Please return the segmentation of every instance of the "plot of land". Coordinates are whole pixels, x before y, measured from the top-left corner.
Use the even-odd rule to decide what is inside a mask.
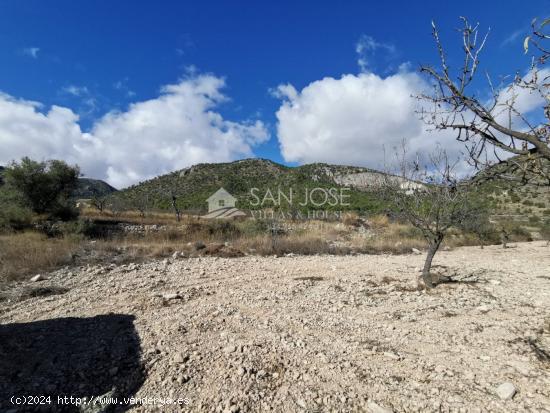
[[[0,341],[1,411],[13,408],[4,398],[11,392],[55,395],[65,391],[84,396],[110,394],[163,398],[188,398],[187,411],[254,411],[481,412],[550,411],[550,362],[547,358],[550,345],[550,249],[543,242],[519,243],[516,248],[488,247],[464,247],[439,253],[435,260],[437,270],[451,276],[453,280],[431,291],[417,290],[417,279],[424,255],[403,255],[311,256],[169,259],[142,264],[66,269],[47,275],[44,281],[19,283],[4,292],[0,307]],[[74,375],[56,374],[36,367],[59,352],[58,361],[71,357],[70,345],[61,342],[45,351],[36,336],[35,321],[65,319],[54,328],[80,328],[80,319],[86,319],[78,345],[78,359],[71,367]],[[182,411],[180,406],[132,406],[133,411]],[[14,346],[28,355],[28,361],[9,362]],[[29,362],[37,375],[30,381],[20,379],[27,370]],[[125,355],[121,340],[125,334],[131,344]],[[505,401],[507,386],[497,388],[508,381],[514,387]],[[115,324],[122,323],[119,334],[113,334]]]

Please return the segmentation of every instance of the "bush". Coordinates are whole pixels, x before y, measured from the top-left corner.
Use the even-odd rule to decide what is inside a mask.
[[[532,241],[533,239],[530,232],[518,223],[511,222],[503,225],[503,228],[509,237],[509,241],[514,241],[518,242],[527,241]]]
[[[534,224],[538,223],[539,221],[540,223],[540,218],[538,216],[532,215],[533,216],[529,216],[528,221],[529,219],[529,223]]]
[[[78,166],[69,166],[64,161],[54,160],[46,162],[37,162],[25,157],[18,163],[13,163],[6,168],[4,174],[5,184],[9,191],[17,194],[23,204],[37,214],[49,214],[54,218],[71,219],[76,212],[70,206],[70,197],[76,188],[80,172]]]
[[[25,229],[30,227],[32,222],[32,212],[27,208],[21,207],[17,205],[3,205],[0,210],[0,229],[7,230],[20,230]]]
[[[543,240],[550,241],[550,222],[545,222],[543,226],[540,229],[540,234]]]

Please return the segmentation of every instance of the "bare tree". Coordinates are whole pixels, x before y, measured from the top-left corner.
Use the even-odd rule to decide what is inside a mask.
[[[518,73],[512,78],[495,86],[487,73],[485,74],[492,95],[488,100],[478,96],[473,89],[473,81],[479,76],[480,56],[487,42],[488,34],[480,34],[479,25],[471,25],[466,18],[462,17],[463,26],[460,31],[462,35],[463,58],[457,70],[452,70],[449,62],[436,25],[432,22],[432,32],[439,54],[440,62],[439,67],[421,66],[421,72],[426,73],[433,83],[433,92],[419,95],[420,99],[428,103],[420,110],[424,120],[435,129],[457,131],[457,139],[465,143],[469,160],[476,168],[481,169],[498,164],[498,168],[491,168],[492,174],[479,175],[485,178],[504,178],[546,185],[550,185],[550,174],[549,170],[550,156],[549,138],[550,134],[550,72],[545,66],[550,55],[547,45],[550,35],[544,31],[550,26],[550,18],[539,24],[534,20],[532,24],[532,35],[525,39],[524,47],[527,54],[530,44],[535,52],[531,59],[529,72],[523,76]],[[522,94],[538,95],[542,103],[541,108],[544,113],[544,122],[535,122],[522,112],[518,100]]]
[[[180,222],[181,218],[181,212],[178,206],[177,201],[177,197],[174,191],[171,191],[171,201],[174,212],[176,216],[176,221],[179,222]]]
[[[423,281],[428,288],[434,288],[434,283],[430,272],[433,259],[449,230],[454,227],[461,227],[480,215],[482,208],[472,198],[466,181],[459,180],[454,172],[455,163],[451,164],[445,152],[440,149],[429,156],[429,161],[426,165],[422,165],[419,160],[410,162],[404,147],[397,154],[399,175],[387,174],[380,186],[383,198],[389,203],[392,213],[399,218],[408,222],[420,231],[428,244],[428,251],[422,272]]]
[[[139,212],[141,217],[144,218],[148,212],[150,204],[149,201],[149,194],[145,191],[146,192],[139,191],[134,192],[136,193],[131,194],[130,200],[130,206]]]
[[[91,200],[91,204],[102,214],[106,206],[107,201],[105,197],[98,196],[94,196]]]

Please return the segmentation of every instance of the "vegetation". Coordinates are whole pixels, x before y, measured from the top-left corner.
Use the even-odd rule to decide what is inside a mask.
[[[428,251],[422,273],[422,277],[426,287],[433,289],[434,285],[430,271],[433,258],[439,249],[446,235],[453,227],[464,228],[480,227],[488,225],[488,215],[483,204],[476,201],[467,182],[458,180],[453,171],[453,166],[449,161],[444,151],[438,151],[431,155],[431,163],[427,165],[421,165],[417,162],[407,162],[407,152],[403,148],[403,154],[397,154],[400,163],[398,167],[402,174],[400,180],[388,175],[384,181],[382,188],[382,195],[390,204],[392,213],[410,224],[420,232],[428,244]]]
[[[30,210],[36,214],[46,214],[51,217],[67,220],[75,217],[77,213],[70,199],[73,192],[76,189],[80,172],[78,166],[69,166],[65,162],[56,160],[45,162],[37,162],[24,157],[19,163],[12,163],[3,172],[3,179],[5,183],[2,188],[3,195],[2,199],[8,210],[19,207]],[[13,215],[7,220],[12,221]]]
[[[176,211],[184,211],[200,213],[205,211],[207,198],[222,187],[238,199],[237,206],[242,209],[252,209],[271,208],[276,210],[302,212],[313,209],[345,210],[374,213],[381,211],[386,207],[373,191],[364,191],[349,188],[349,205],[330,205],[316,206],[310,203],[306,206],[298,206],[303,203],[306,192],[314,188],[335,189],[345,188],[338,178],[351,174],[364,173],[371,177],[363,182],[367,187],[374,184],[375,179],[380,180],[381,173],[364,168],[321,164],[314,164],[297,167],[287,167],[268,160],[258,159],[248,159],[229,163],[209,164],[199,164],[187,169],[154,178],[112,194],[107,202],[129,210],[143,210],[144,205],[151,210]],[[292,189],[296,202],[291,206],[283,196],[278,206],[268,199],[260,207],[249,191],[253,188],[258,188],[257,193],[262,200],[268,190],[276,199],[279,191],[288,196],[288,192]]]
[[[82,207],[78,220],[74,213],[60,215],[59,210],[75,211],[74,181],[76,177],[78,186],[78,169],[57,161],[41,163],[25,159],[0,172],[0,232],[0,279],[19,279],[65,265],[80,265],[96,262],[122,262],[169,256],[177,251],[187,255],[217,254],[224,256],[238,256],[244,254],[273,255],[289,254],[410,253],[413,248],[421,250],[426,247],[426,232],[400,215],[397,200],[379,195],[384,174],[363,168],[317,164],[291,168],[263,160],[247,160],[224,164],[202,165],[154,179],[120,192],[102,192],[94,186],[88,188],[95,195]],[[309,188],[342,188],[347,178],[361,176],[352,183],[365,191],[350,189],[350,203],[340,208],[345,211],[341,218],[328,221],[309,220],[246,219],[234,221],[205,220],[189,214],[206,206],[205,199],[221,186],[239,197],[242,209],[253,207],[247,204],[250,187],[257,187],[261,191],[293,188],[298,193]],[[468,199],[477,205],[477,212],[461,223],[456,222],[445,228],[445,236],[438,244],[449,247],[499,243],[501,228],[508,234],[508,242],[531,239],[531,234],[522,223],[508,219],[492,224],[493,212],[513,205],[509,196],[518,196],[519,204],[528,196],[533,201],[530,228],[545,237],[543,228],[548,196],[546,192],[525,187],[503,186],[493,181],[476,187],[476,192],[468,194]],[[418,203],[423,214],[430,211],[428,199]],[[283,198],[283,204],[277,209],[296,212]],[[440,190],[442,182],[435,180],[429,188]],[[442,224],[449,216],[440,216],[437,220]],[[393,183],[395,176],[385,175]],[[172,193],[175,197],[175,209],[172,203]],[[179,211],[179,222],[173,211]]]

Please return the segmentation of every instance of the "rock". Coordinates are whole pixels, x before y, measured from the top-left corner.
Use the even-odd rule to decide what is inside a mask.
[[[234,353],[236,350],[236,346],[232,345],[228,345],[230,346],[226,346],[223,350],[224,352],[229,354],[230,353]]]
[[[307,407],[307,405],[305,401],[306,400],[304,400],[300,398],[301,399],[296,400],[297,405],[303,408],[304,409],[308,408]]]
[[[421,251],[416,248],[412,248],[411,250],[413,254],[417,255],[421,254]]]
[[[476,308],[480,313],[484,314],[490,311],[490,307],[487,305],[481,305]]]
[[[166,300],[170,300],[181,299],[183,298],[177,293],[164,293],[166,294],[162,294],[162,298]]]
[[[504,382],[497,387],[496,392],[497,396],[502,400],[509,400],[513,398],[517,391],[517,390],[513,383],[509,382]]]
[[[174,363],[181,364],[186,362],[189,358],[190,357],[181,353],[176,353],[176,354],[173,359]]]
[[[395,360],[399,360],[400,358],[400,356],[392,352],[384,352],[383,355],[391,359]]]
[[[30,279],[30,281],[35,282],[46,280],[46,279],[42,274],[38,274],[34,276]]]
[[[393,413],[393,410],[390,409],[382,406],[372,401],[371,401],[367,403],[367,411],[370,413]]]
[[[181,255],[181,253],[177,251],[173,253],[172,258],[173,259],[178,259]]]

